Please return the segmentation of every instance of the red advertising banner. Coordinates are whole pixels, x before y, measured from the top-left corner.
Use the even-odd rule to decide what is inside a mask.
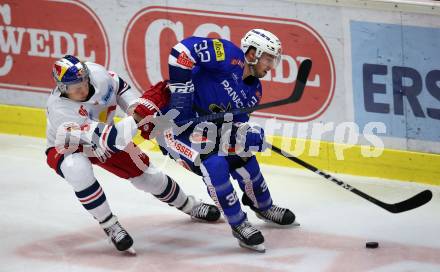
[[[194,35],[229,39],[238,46],[243,35],[252,28],[261,28],[269,30],[278,36],[282,42],[283,50],[282,63],[263,79],[263,102],[271,101],[285,97],[292,91],[299,64],[303,60],[308,58],[313,60],[313,66],[304,96],[299,103],[268,109],[254,114],[255,116],[270,117],[274,116],[283,119],[298,121],[309,121],[317,118],[327,109],[333,97],[335,86],[335,70],[332,56],[326,44],[320,35],[312,28],[303,22],[296,20],[254,16],[177,8],[165,7],[149,7],[139,11],[129,22],[124,35],[124,61],[129,74],[136,87],[142,90],[169,76],[167,63],[170,50],[177,42],[186,37]]]
[[[57,59],[67,54],[75,55],[81,59],[99,63],[107,67],[109,63],[110,56],[107,36],[100,21],[90,8],[78,1],[63,1],[5,0],[0,5],[0,88],[36,92],[50,92],[54,85],[51,73],[53,62]]]

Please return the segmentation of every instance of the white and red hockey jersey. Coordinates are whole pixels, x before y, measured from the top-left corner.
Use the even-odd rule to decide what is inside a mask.
[[[94,92],[90,99],[84,102],[79,102],[63,97],[56,87],[52,92],[47,103],[47,143],[48,147],[55,147],[66,146],[66,144],[92,145],[107,150],[115,151],[122,150],[131,140],[137,132],[137,127],[136,123],[132,117],[123,118],[117,125],[113,125],[113,120],[118,104],[125,113],[139,97],[139,92],[133,89],[115,73],[108,71],[102,66],[96,63],[86,62],[89,72],[89,79],[92,86],[90,91]]]

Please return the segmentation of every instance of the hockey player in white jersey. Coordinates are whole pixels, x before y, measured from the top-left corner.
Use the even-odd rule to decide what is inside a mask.
[[[67,55],[54,63],[53,76],[57,85],[49,97],[47,105],[47,164],[72,186],[76,196],[85,209],[96,219],[112,242],[119,251],[128,251],[134,253],[132,238],[119,222],[116,216],[112,213],[104,192],[93,173],[92,164],[97,165],[122,178],[127,179],[137,188],[150,193],[160,200],[179,209],[193,218],[208,221],[217,221],[221,214],[216,206],[200,202],[192,196],[187,196],[174,180],[151,165],[149,157],[131,141],[138,131],[139,122],[151,120],[156,110],[166,104],[169,99],[165,81],[158,83],[141,96],[116,74],[95,63],[79,61],[75,56]],[[129,115],[116,124],[112,124],[117,105]],[[144,138],[148,131],[148,122],[141,126]]]

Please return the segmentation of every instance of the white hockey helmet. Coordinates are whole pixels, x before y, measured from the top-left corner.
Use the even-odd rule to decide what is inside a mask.
[[[282,49],[280,40],[272,33],[266,30],[262,29],[253,29],[248,32],[245,35],[241,40],[241,47],[242,51],[246,54],[250,46],[256,48],[256,54],[257,60],[253,62],[246,61],[247,63],[252,64],[256,64],[261,56],[263,52],[271,55],[275,57],[275,68],[279,64],[281,57],[281,53]]]

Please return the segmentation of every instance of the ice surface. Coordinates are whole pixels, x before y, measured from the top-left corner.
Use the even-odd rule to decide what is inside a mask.
[[[104,189],[113,211],[134,238],[137,256],[128,256],[118,253],[106,240],[103,231],[77,201],[70,186],[47,166],[45,160],[45,141],[41,139],[0,134],[0,271],[80,271],[84,272],[113,271],[276,271],[363,271],[386,272],[421,271],[440,271],[440,187],[342,175],[336,175],[348,183],[367,193],[388,203],[401,201],[427,188],[431,189],[434,194],[432,201],[417,209],[401,214],[392,214],[312,173],[283,167],[261,166],[275,203],[292,209],[302,226],[298,228],[277,228],[268,225],[258,219],[246,207],[250,221],[260,228],[265,236],[266,254],[259,254],[240,248],[226,223],[207,224],[192,222],[188,216],[135,189],[129,182],[118,178],[96,166],[95,174]],[[151,160],[176,179],[187,193],[211,202],[201,179],[157,153],[151,153]],[[365,249],[365,241],[379,241],[379,249]]]

